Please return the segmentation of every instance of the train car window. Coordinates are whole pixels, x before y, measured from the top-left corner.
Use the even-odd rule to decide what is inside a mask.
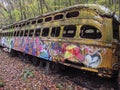
[[[8,35],[7,31],[5,36],[9,36]]]
[[[14,37],[16,34],[16,30],[14,33]]]
[[[40,19],[36,22],[38,23],[42,23],[43,21],[43,19]]]
[[[13,36],[14,32],[13,34],[13,30],[11,33],[11,36]]]
[[[42,31],[42,36],[44,37],[49,35],[49,28],[44,28]]]
[[[31,22],[27,22],[26,25],[29,25],[30,23]]]
[[[35,36],[40,36],[41,29],[39,28],[38,27],[35,31]]]
[[[19,36],[20,31],[17,31],[16,37],[17,36]]]
[[[63,14],[59,14],[55,16],[54,19],[55,20],[63,19]]]
[[[28,34],[28,30],[25,30],[24,36],[27,36]]]
[[[114,21],[113,22],[113,39],[115,39],[119,40],[119,23],[118,23]]]
[[[21,27],[25,26],[25,24],[24,22],[21,26]]]
[[[18,26],[21,27],[23,25],[19,24]]]
[[[20,33],[20,36],[23,36],[23,29]]]
[[[33,36],[34,30],[35,29],[31,29],[29,33],[29,36]]]
[[[58,37],[60,34],[60,27],[53,27],[51,32],[51,36],[54,37]]]
[[[46,19],[45,17],[45,22],[48,22],[52,20],[52,17],[47,17]]]
[[[65,26],[63,31],[63,35],[61,36],[66,37],[74,37],[75,36],[77,27],[74,25],[67,25],[69,26]]]
[[[31,24],[36,24],[36,20],[35,20],[31,22],[33,23]]]
[[[100,39],[102,36],[101,32],[95,27],[93,26],[87,25],[85,25],[81,27],[80,32],[80,36],[81,38],[94,39]]]
[[[6,31],[5,36],[7,36],[7,32]]]
[[[79,13],[78,11],[72,11],[74,12],[69,12],[66,14],[66,18],[69,18],[76,17],[80,14]]]

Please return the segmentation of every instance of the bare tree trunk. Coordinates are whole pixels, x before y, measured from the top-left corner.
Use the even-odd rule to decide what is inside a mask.
[[[40,1],[41,12],[43,15],[43,5],[42,0],[38,0]]]
[[[69,0],[69,5],[71,6],[72,5],[71,0]]]
[[[56,1],[57,0],[54,0],[54,10],[57,10],[56,5],[57,7]]]
[[[38,11],[40,15],[40,4],[39,0],[37,0],[38,10]]]

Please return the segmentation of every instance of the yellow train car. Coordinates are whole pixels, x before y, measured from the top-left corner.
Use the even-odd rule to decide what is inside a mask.
[[[69,66],[76,68],[90,71],[98,73],[98,75],[108,77],[110,77],[115,74],[119,70],[120,66],[120,62],[119,58],[120,48],[119,44],[120,40],[120,23],[117,16],[108,9],[103,6],[95,4],[79,4],[81,5],[76,5],[69,7],[56,11],[49,13],[48,13],[26,20],[15,23],[9,27],[8,26],[4,27],[3,26],[2,35],[2,45],[6,45],[10,50],[14,50],[38,57],[46,60],[60,63]],[[10,38],[9,40],[9,44],[5,42],[7,42],[8,38]]]

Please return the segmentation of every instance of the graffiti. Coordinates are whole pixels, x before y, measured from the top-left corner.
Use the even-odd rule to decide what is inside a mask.
[[[65,61],[66,59],[70,61],[78,63],[82,63],[88,67],[96,68],[97,67],[101,64],[102,60],[101,52],[103,54],[107,53],[105,48],[101,48],[94,46],[81,45],[77,44],[63,43],[53,42],[43,41],[39,39],[41,38],[37,37],[19,37],[17,38],[12,39],[14,38],[12,38],[8,41],[10,41],[9,47],[11,48],[18,49],[21,51],[23,51],[28,54],[32,55],[48,60],[54,60],[52,59],[56,58],[62,61]],[[2,39],[2,44],[7,45],[7,38],[2,38],[1,41]]]
[[[93,67],[94,68],[100,65],[102,61],[101,54],[100,55],[101,49],[93,46],[89,46],[81,45],[77,46],[79,45],[75,45],[67,44],[66,43],[62,45],[62,51],[64,59],[64,60],[67,59],[71,61],[82,63],[88,67]]]
[[[26,37],[25,40],[25,53],[29,53],[29,37]]]

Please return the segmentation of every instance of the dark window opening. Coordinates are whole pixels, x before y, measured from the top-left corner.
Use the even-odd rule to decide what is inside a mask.
[[[31,29],[29,33],[29,36],[33,36],[34,30],[35,29]]]
[[[58,37],[60,34],[60,27],[53,27],[51,32],[51,36],[54,37]]]
[[[35,36],[40,36],[41,29],[39,28],[37,28],[35,32]]]
[[[25,30],[24,36],[27,36],[28,34],[28,30]]]
[[[76,17],[80,14],[79,13],[78,11],[74,11],[72,12],[68,12],[66,16],[66,18],[69,18]]]
[[[23,26],[21,27],[25,26],[25,24],[24,22],[21,26]]]
[[[44,28],[42,31],[42,36],[44,37],[49,35],[49,28]]]
[[[65,26],[63,32],[63,37],[74,37],[76,33],[76,29],[77,29],[75,25],[67,25],[69,26]]]
[[[16,36],[16,30],[14,33],[14,36]]]
[[[21,25],[20,23],[19,27],[23,26]]]
[[[32,24],[35,24],[36,23],[36,19],[35,21],[32,21]]]
[[[43,19],[40,19],[36,22],[38,23],[42,23],[43,21]]]
[[[52,20],[52,17],[47,17],[46,19],[45,17],[45,22],[48,22]]]
[[[26,25],[29,25],[31,23],[29,22],[28,21]]]
[[[63,14],[58,14],[60,15],[56,15],[54,18],[54,20],[64,19],[63,18]]]
[[[100,39],[102,36],[101,32],[95,27],[93,26],[87,25],[85,25],[81,27],[80,36],[81,38],[94,39]]]
[[[20,36],[23,36],[23,31],[21,31],[20,34]]]
[[[20,31],[17,31],[16,37],[17,36],[19,36]]]
[[[11,36],[15,35],[14,34],[14,32],[12,32]]]
[[[18,25],[15,26],[16,28],[20,26]]]
[[[119,24],[114,21],[113,24],[113,39],[115,39],[119,40]]]
[[[5,33],[3,33],[3,36],[5,36]]]

